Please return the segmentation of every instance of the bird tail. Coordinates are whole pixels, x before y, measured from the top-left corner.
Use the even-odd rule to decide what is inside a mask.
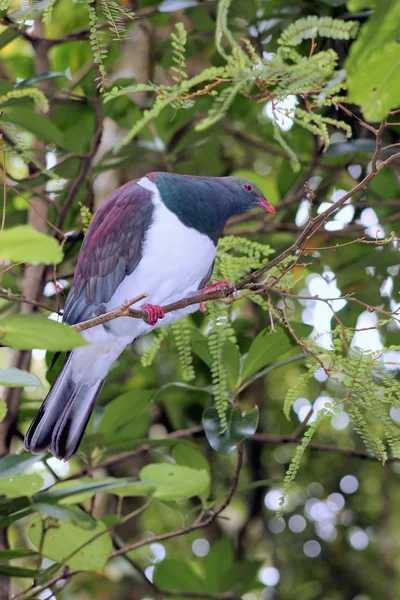
[[[72,380],[71,352],[67,358],[55,382],[30,426],[25,437],[25,449],[34,453],[40,453],[48,449],[59,459],[68,460],[76,453],[98,396],[105,380],[98,380],[93,384],[77,383]]]

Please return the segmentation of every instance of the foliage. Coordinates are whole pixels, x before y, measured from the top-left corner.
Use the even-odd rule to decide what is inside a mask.
[[[399,379],[399,304],[398,177],[395,161],[387,162],[398,148],[398,77],[393,76],[398,60],[398,1],[224,0],[209,2],[51,0],[31,3],[1,2],[0,37],[1,164],[7,175],[1,186],[0,383],[5,390],[0,419],[0,524],[7,532],[0,549],[0,575],[10,579],[10,597],[108,598],[134,594],[137,599],[161,597],[265,598],[301,599],[396,598],[400,595],[396,543],[398,537]],[[276,209],[275,217],[255,211],[233,218],[220,241],[212,281],[229,280],[238,288],[184,319],[140,338],[121,355],[108,377],[76,457],[64,464],[44,453],[36,456],[24,452],[21,439],[63,362],[54,354],[86,343],[79,331],[53,320],[65,304],[81,243],[93,213],[109,192],[153,170],[216,176],[239,175],[253,181]]]
[[[338,54],[331,49],[306,56],[300,54],[292,48],[304,40],[318,36],[336,39],[349,39],[355,37],[359,24],[354,21],[344,21],[327,17],[319,18],[315,16],[299,19],[284,31],[278,41],[282,45],[273,57],[260,59],[250,43],[246,42],[247,53],[240,47],[227,26],[228,10],[232,0],[221,0],[218,5],[217,25],[215,35],[217,50],[226,63],[223,67],[205,69],[191,79],[185,71],[185,48],[187,35],[183,23],[176,24],[178,34],[171,33],[174,65],[172,69],[174,85],[170,86],[146,85],[140,84],[119,89],[115,87],[106,96],[106,102],[131,93],[150,91],[156,92],[156,99],[151,110],[143,112],[143,117],[131,130],[117,149],[130,142],[150,121],[158,116],[170,104],[177,108],[191,108],[196,98],[205,94],[215,95],[215,100],[206,117],[195,125],[198,131],[209,128],[225,116],[239,93],[248,96],[256,85],[260,93],[253,97],[272,101],[273,111],[278,110],[278,104],[291,94],[311,96],[306,111],[298,107],[293,112],[298,124],[322,138],[326,150],[329,145],[328,124],[344,129],[347,137],[351,137],[351,128],[346,122],[330,118],[315,112],[311,109],[314,103],[318,106],[327,105],[337,102],[336,92],[346,86],[340,84],[341,72],[335,70],[338,60]],[[296,163],[297,157],[280,136],[276,135],[277,140]],[[230,55],[224,49],[224,40],[230,47]],[[275,121],[280,116],[274,112]],[[203,84],[201,90],[194,89]],[[220,85],[230,84],[221,89]]]

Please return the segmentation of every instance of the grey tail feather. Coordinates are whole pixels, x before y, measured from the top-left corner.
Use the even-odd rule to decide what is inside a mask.
[[[76,453],[98,396],[105,380],[98,381],[93,385],[72,382],[70,362],[72,358],[69,354],[53,386],[31,424],[25,437],[25,449],[34,453],[40,453],[48,449],[59,459],[68,460]]]

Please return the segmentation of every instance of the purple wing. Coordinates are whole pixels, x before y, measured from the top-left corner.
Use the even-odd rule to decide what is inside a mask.
[[[133,272],[141,260],[143,243],[146,232],[151,223],[154,208],[151,198],[151,192],[139,186],[135,180],[119,188],[109,196],[96,212],[85,237],[80,252],[72,286],[65,305],[63,321],[71,325],[105,312],[105,306],[125,277]]]

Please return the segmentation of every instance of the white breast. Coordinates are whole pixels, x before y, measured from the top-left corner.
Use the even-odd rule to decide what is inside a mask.
[[[109,310],[142,293],[149,293],[148,297],[135,307],[147,302],[153,304],[164,305],[190,295],[198,290],[200,283],[210,269],[216,254],[216,248],[209,237],[185,226],[162,202],[156,185],[145,177],[137,183],[153,192],[152,200],[155,207],[152,223],[147,233],[143,246],[143,257],[135,271],[120,284],[107,306]],[[119,319],[118,327],[126,331],[120,329],[119,334],[128,333],[136,337],[152,329],[143,322],[132,319]],[[184,314],[196,310],[196,306],[171,314],[158,323],[161,325],[179,318]]]

